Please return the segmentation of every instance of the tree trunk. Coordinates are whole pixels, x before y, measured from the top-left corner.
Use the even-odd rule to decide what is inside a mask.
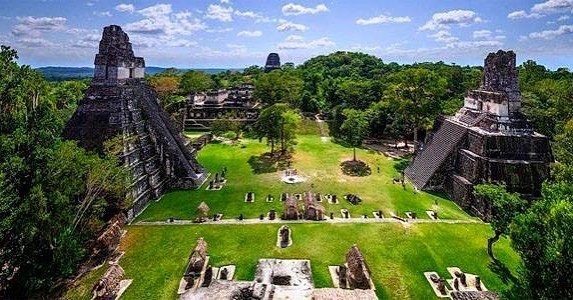
[[[357,148],[353,147],[353,161],[356,161],[356,149]]]
[[[418,128],[416,128],[418,127],[414,128],[414,153],[417,153],[419,145],[418,144]]]
[[[281,123],[280,139],[281,145],[281,150],[282,154],[285,154],[286,150],[285,144],[284,127],[284,123]]]
[[[494,261],[497,260],[494,256],[493,249],[493,244],[498,241],[501,235],[501,232],[495,232],[495,235],[492,237],[488,239],[488,246],[487,250],[488,254]]]

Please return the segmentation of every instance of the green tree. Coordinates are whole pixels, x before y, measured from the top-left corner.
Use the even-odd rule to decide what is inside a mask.
[[[184,73],[181,79],[180,86],[181,90],[188,95],[206,91],[214,87],[215,83],[210,76],[202,72],[196,71],[189,71]]]
[[[353,109],[346,109],[342,112],[346,119],[342,124],[341,128],[342,136],[343,140],[353,148],[353,161],[356,161],[356,147],[360,147],[364,139],[368,133],[368,129],[369,125],[366,112],[361,111]]]
[[[537,201],[523,214],[517,217],[511,227],[510,236],[513,248],[520,254],[524,267],[521,273],[526,292],[530,293],[529,298],[534,299],[573,299],[573,238],[573,190],[569,183],[556,183],[543,186],[543,198]]]
[[[434,120],[441,111],[443,103],[441,101],[446,91],[446,80],[442,78],[432,71],[420,68],[411,68],[392,74],[389,78],[391,83],[385,93],[389,97],[400,103],[398,112],[409,119],[411,124],[414,137],[415,149],[418,150],[418,131],[422,129],[428,129],[432,124]]]
[[[211,123],[211,131],[214,135],[219,136],[220,136],[228,132],[233,132],[235,135],[235,139],[239,139],[241,132],[241,126],[239,122],[229,117],[222,117],[224,118],[219,118],[215,120]]]
[[[256,137],[260,139],[266,138],[271,147],[271,153],[274,152],[276,143],[280,143],[280,148],[282,153],[285,153],[288,147],[296,138],[296,129],[300,121],[300,116],[287,105],[283,103],[279,103],[270,106],[262,110],[258,119],[253,128]]]
[[[489,256],[494,260],[496,260],[493,251],[493,244],[498,241],[501,236],[509,234],[509,227],[516,216],[523,212],[525,204],[518,194],[507,192],[504,186],[489,184],[481,184],[474,187],[474,196],[489,204],[491,215],[489,221],[495,236],[488,239],[487,251]]]
[[[87,252],[87,241],[93,238],[110,216],[119,212],[123,207],[128,182],[126,173],[115,156],[101,156],[87,152],[70,141],[62,141],[60,137],[67,115],[58,110],[50,98],[53,94],[42,76],[26,66],[18,66],[16,52],[3,45],[0,54],[0,177],[0,259],[2,266],[0,273],[0,284],[6,291],[8,297],[13,299],[45,297],[59,279],[72,275]]]
[[[278,103],[286,103],[293,107],[299,107],[301,100],[303,84],[302,79],[292,70],[285,71],[279,70],[275,70],[275,71],[263,74],[259,76],[255,83],[254,98],[268,105],[272,105]]]

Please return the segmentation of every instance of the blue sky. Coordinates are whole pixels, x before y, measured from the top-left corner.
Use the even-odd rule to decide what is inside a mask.
[[[114,24],[122,26],[130,36],[136,55],[145,57],[147,65],[201,68],[210,67],[243,67],[255,64],[262,65],[268,52],[279,52],[282,61],[300,63],[311,57],[340,50],[367,52],[377,56],[388,62],[408,63],[426,61],[444,61],[449,63],[481,65],[486,53],[500,49],[512,49],[517,52],[519,62],[532,59],[552,68],[573,66],[573,0],[484,0],[464,1],[442,0],[405,0],[399,1],[377,0],[331,1],[211,0],[156,0],[152,1],[102,0],[24,0],[16,1],[0,0],[0,43],[9,45],[18,50],[21,62],[35,66],[91,66],[103,26]]]

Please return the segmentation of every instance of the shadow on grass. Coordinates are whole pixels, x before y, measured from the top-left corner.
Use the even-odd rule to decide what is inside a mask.
[[[248,161],[248,163],[251,167],[252,171],[256,174],[260,174],[271,173],[275,172],[279,170],[285,170],[290,166],[291,162],[291,154],[289,153],[283,155],[275,153],[265,153],[259,156],[251,156]]]
[[[496,274],[507,287],[507,288],[500,292],[502,298],[509,299],[531,299],[531,295],[528,294],[528,290],[526,286],[515,276],[512,273],[507,266],[497,259],[490,262],[488,266],[491,271]]]
[[[394,162],[394,166],[393,164],[394,169],[400,173],[404,171],[408,166],[410,164],[410,160],[408,159],[395,159]]]

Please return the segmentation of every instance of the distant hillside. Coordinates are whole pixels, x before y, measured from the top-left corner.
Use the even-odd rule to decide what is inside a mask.
[[[89,78],[93,76],[94,68],[88,67],[60,67],[48,66],[50,67],[45,67],[35,68],[39,71],[45,76],[47,80],[56,81],[74,79]],[[207,73],[208,74],[216,74],[224,72],[228,70],[235,71],[242,71],[242,69],[235,69],[212,68],[208,69],[176,69],[181,72],[185,72],[189,70],[195,70]],[[155,67],[146,67],[146,74],[151,75],[157,74],[162,72],[168,68],[160,67]]]

